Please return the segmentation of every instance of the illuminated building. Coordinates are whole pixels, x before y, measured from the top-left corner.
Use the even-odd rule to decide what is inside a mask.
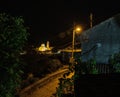
[[[48,44],[50,44],[48,40],[45,47],[45,44],[43,42],[40,47],[39,46],[38,51],[42,53],[43,54],[51,54],[52,52],[50,51],[54,48],[49,46],[51,45]]]

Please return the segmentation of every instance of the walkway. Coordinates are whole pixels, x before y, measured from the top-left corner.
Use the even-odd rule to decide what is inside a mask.
[[[61,69],[56,72],[52,74],[51,74],[44,78],[40,80],[34,84],[28,87],[21,92],[20,97],[52,97],[52,94],[56,92],[56,87],[58,86],[59,80],[57,79],[61,78],[64,73],[68,71],[68,69]],[[70,76],[71,77],[73,74],[70,75]]]

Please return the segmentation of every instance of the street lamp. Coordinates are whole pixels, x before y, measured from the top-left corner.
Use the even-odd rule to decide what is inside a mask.
[[[73,31],[72,35],[73,33],[72,38],[72,55],[70,61],[73,65],[74,61],[74,52],[77,50],[74,49],[75,43],[75,36],[76,32],[77,34],[81,32],[82,28],[81,30],[81,27],[77,26],[79,27],[76,26],[76,28],[74,25]]]

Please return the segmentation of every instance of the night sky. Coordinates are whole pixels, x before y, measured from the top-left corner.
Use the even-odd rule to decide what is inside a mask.
[[[89,16],[92,11],[93,17],[93,25],[99,24],[101,22],[119,13],[120,11],[120,6],[118,0],[76,0],[34,0],[0,0],[0,12],[5,12],[14,16],[23,16],[24,22],[25,20],[25,25],[29,27],[29,30],[30,36],[29,40],[31,44],[38,44],[42,42],[50,39],[56,37],[59,33],[64,32],[68,30],[73,26],[73,22],[75,22],[81,25],[84,29],[85,30],[89,28]]]

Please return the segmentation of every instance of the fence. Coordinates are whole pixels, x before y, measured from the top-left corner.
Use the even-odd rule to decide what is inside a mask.
[[[108,64],[98,64],[96,65],[96,69],[97,69],[99,74],[103,74],[110,73],[110,65]]]

